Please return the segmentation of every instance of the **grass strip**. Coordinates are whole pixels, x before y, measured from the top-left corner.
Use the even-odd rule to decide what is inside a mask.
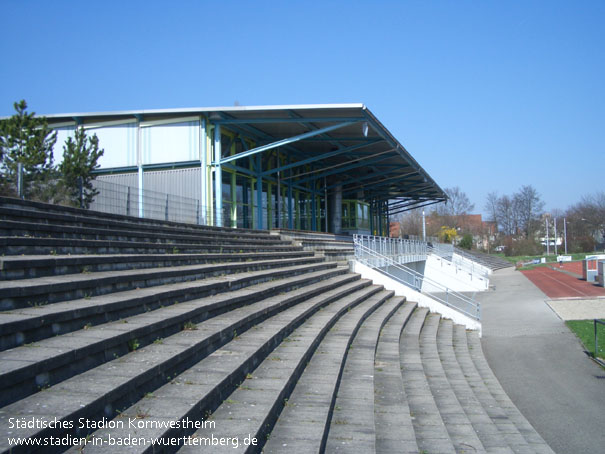
[[[595,353],[595,341],[594,324],[593,320],[575,320],[566,322],[567,326],[571,329],[582,342],[588,352],[590,352],[594,357]],[[598,351],[596,355],[600,358],[605,359],[605,325],[597,324]]]

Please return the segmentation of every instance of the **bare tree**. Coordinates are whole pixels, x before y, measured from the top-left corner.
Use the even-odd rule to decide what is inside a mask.
[[[474,204],[471,203],[467,195],[457,186],[450,188],[446,188],[445,191],[448,197],[448,201],[443,204],[439,204],[437,211],[440,215],[449,216],[458,216],[467,214],[474,209]]]
[[[497,224],[499,223],[499,219],[498,202],[499,198],[497,192],[494,191],[487,194],[485,207],[483,208],[488,212],[489,220]]]
[[[583,197],[580,202],[569,208],[566,215],[570,226],[569,233],[572,241],[585,243],[581,249],[592,250],[594,245],[589,244],[591,240],[595,243],[601,243],[605,242],[605,192],[598,192],[598,193]]]
[[[543,210],[544,204],[535,188],[530,185],[525,185],[514,195],[515,207],[520,229],[522,229],[527,239],[530,239],[533,233],[538,226],[538,222]]]
[[[448,202],[437,205],[433,213],[440,217],[442,225],[448,225],[454,227],[460,227],[464,216],[473,211],[475,206],[470,201],[467,195],[457,186],[444,190],[448,197]]]
[[[499,226],[501,231],[506,235],[515,235],[517,230],[517,223],[515,213],[515,209],[513,201],[509,196],[505,195],[498,198],[497,205],[497,210],[498,214],[497,217]]]
[[[422,207],[417,209],[410,210],[401,214],[399,221],[400,223],[400,235],[411,235],[422,236]]]

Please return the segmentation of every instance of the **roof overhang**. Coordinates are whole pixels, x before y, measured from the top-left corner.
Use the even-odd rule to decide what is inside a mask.
[[[210,124],[218,125],[252,141],[255,146],[234,156],[223,155],[221,162],[214,165],[229,163],[233,165],[255,154],[278,148],[290,156],[289,162],[263,172],[264,177],[275,177],[278,171],[283,181],[293,177],[298,185],[315,182],[329,191],[338,186],[342,188],[343,198],[363,199],[367,201],[389,201],[394,211],[402,211],[447,200],[446,194],[410,154],[364,104],[351,104],[286,105],[274,106],[244,106],[81,113],[46,115],[50,126],[71,121],[84,125],[104,122],[137,119],[142,122],[167,121],[196,116],[206,118]]]

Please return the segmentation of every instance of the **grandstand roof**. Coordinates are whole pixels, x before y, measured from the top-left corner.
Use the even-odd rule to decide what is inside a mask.
[[[125,120],[136,118],[140,121],[156,121],[203,116],[211,123],[238,133],[253,140],[257,148],[222,158],[221,163],[232,162],[277,147],[291,155],[290,164],[264,172],[265,176],[280,171],[282,180],[294,176],[298,183],[319,179],[326,184],[328,189],[342,184],[343,198],[358,198],[368,200],[389,200],[391,213],[444,201],[447,197],[441,188],[364,104],[348,104],[289,105],[269,106],[244,106],[74,113],[46,115],[51,126],[66,122],[75,121],[83,125],[101,122]],[[303,165],[311,166],[312,170],[303,169]]]

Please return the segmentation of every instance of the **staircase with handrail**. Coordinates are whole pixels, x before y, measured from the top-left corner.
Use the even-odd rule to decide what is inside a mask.
[[[428,247],[421,244],[405,245],[406,240],[393,242],[389,242],[387,238],[380,240],[376,239],[373,243],[376,247],[372,248],[372,242],[365,236],[354,234],[355,260],[372,269],[377,270],[398,282],[403,284],[424,295],[475,320],[480,321],[480,304],[474,298],[453,290],[438,282],[407,266],[403,262],[414,262],[413,258],[421,256],[420,252],[425,251],[424,259],[428,252]],[[402,252],[412,250],[412,254],[407,255],[403,253],[399,255],[394,254],[398,249]]]

